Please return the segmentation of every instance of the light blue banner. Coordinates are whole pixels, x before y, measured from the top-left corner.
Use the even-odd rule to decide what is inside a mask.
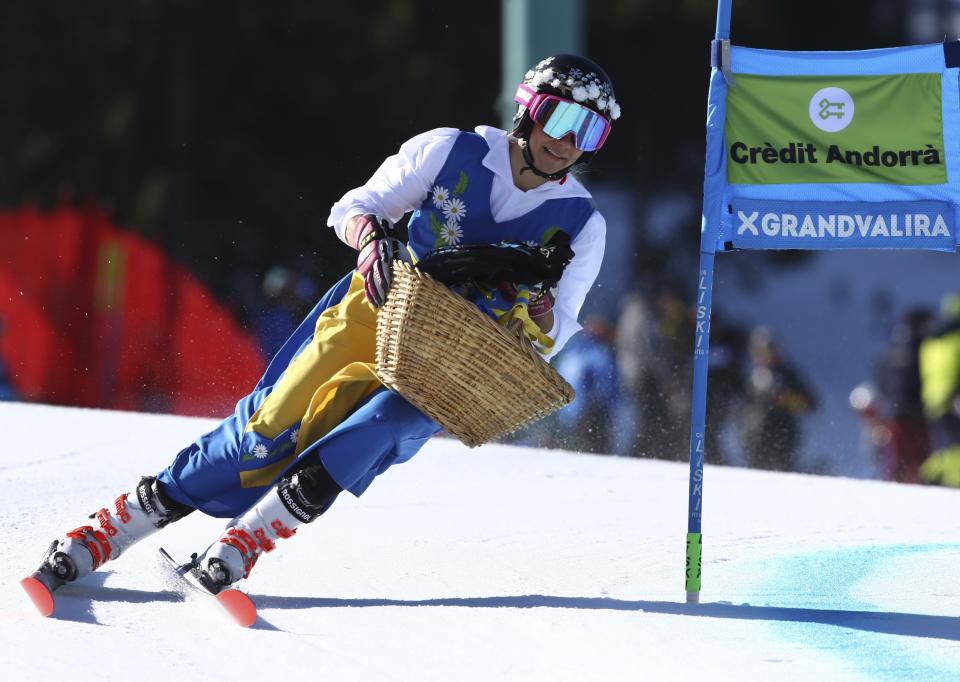
[[[729,46],[726,76],[720,68],[712,69],[708,109],[701,252],[712,253],[729,249],[806,249],[895,248],[955,251],[958,244],[957,225],[960,214],[960,69],[947,64],[946,51],[955,51],[956,43],[951,43],[849,52],[790,52]],[[943,142],[947,183],[924,185],[872,183],[735,184],[727,182],[727,159],[724,131],[727,92],[736,86],[737,74],[772,76],[868,76],[919,73],[937,73],[941,80]],[[748,216],[757,211],[756,231],[741,226],[739,210]],[[768,235],[762,228],[762,215],[780,213],[779,229],[774,230],[775,215],[767,218]],[[854,231],[848,234],[852,218]]]
[[[730,205],[729,232],[721,230],[721,240],[726,248],[753,249],[798,249],[811,250],[869,248],[892,249],[923,249],[953,252],[955,248],[955,211],[949,203],[930,201],[898,202],[834,202],[757,200],[734,198]]]

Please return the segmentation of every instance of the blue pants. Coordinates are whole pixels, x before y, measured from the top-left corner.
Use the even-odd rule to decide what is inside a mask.
[[[349,274],[328,291],[272,359],[264,375],[252,392],[239,401],[233,414],[178,454],[172,463],[159,474],[158,478],[173,499],[216,517],[232,518],[251,508],[284,473],[309,458],[318,457],[337,484],[355,495],[360,496],[375,478],[394,464],[408,461],[440,427],[399,395],[381,387],[359,403],[347,417],[320,439],[304,448],[295,460],[286,467],[274,471],[269,467],[290,457],[299,427],[294,425],[269,442],[254,432],[246,431],[247,423],[280,379],[289,363],[311,343],[317,319],[324,311],[338,303],[347,293],[351,278]],[[258,485],[244,484],[245,474],[271,471],[269,479]]]

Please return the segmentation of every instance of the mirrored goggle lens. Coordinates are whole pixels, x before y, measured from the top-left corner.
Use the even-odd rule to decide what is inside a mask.
[[[610,126],[609,122],[599,114],[575,102],[551,98],[542,103],[536,112],[535,118],[542,126],[545,133],[556,139],[561,139],[572,132],[575,137],[575,147],[584,152],[594,151],[602,145]]]

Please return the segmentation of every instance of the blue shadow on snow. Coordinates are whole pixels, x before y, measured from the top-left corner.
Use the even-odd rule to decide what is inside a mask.
[[[251,595],[260,608],[296,609],[309,608],[374,607],[405,606],[416,607],[517,608],[551,608],[628,611],[727,619],[815,623],[879,633],[960,641],[960,618],[935,615],[874,611],[802,608],[724,603],[689,604],[676,602],[534,595],[426,599],[422,600],[310,598]]]

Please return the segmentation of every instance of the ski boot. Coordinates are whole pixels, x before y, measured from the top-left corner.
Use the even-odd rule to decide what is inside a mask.
[[[232,520],[218,539],[196,560],[197,568],[196,576],[206,589],[215,594],[243,578],[247,578],[261,554],[273,551],[277,540],[293,537],[298,527],[316,519],[330,507],[341,490],[321,465],[314,465],[284,478],[248,511]]]
[[[172,522],[181,518],[194,510],[168,498],[154,477],[143,477],[134,496],[124,493],[116,498],[112,509],[103,508],[88,517],[97,524],[82,525],[66,533],[65,537],[51,543],[34,573],[20,582],[43,615],[50,615],[53,610],[52,593],[64,585],[87,575],[108,561],[117,559],[129,547]]]

